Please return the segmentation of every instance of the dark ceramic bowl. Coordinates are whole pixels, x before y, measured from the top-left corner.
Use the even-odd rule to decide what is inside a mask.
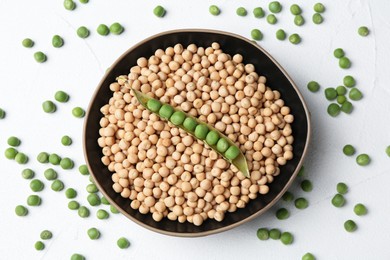
[[[294,180],[301,166],[306,153],[310,137],[310,129],[309,114],[304,101],[297,87],[282,67],[264,50],[260,46],[241,36],[221,31],[189,29],[164,32],[150,37],[132,47],[116,60],[100,82],[91,100],[86,116],[84,130],[84,154],[90,171],[99,189],[112,205],[128,218],[144,227],[162,234],[185,237],[203,236],[224,231],[235,227],[257,217],[266,211],[278,201]],[[225,53],[233,55],[239,52],[244,58],[244,63],[253,63],[258,74],[267,77],[267,85],[273,89],[279,91],[286,104],[290,107],[295,119],[292,125],[293,134],[295,140],[293,144],[294,158],[281,168],[281,172],[269,186],[270,190],[268,194],[260,196],[253,200],[244,208],[232,213],[227,213],[223,222],[207,219],[202,225],[198,227],[190,223],[181,223],[164,218],[161,222],[156,222],[152,219],[151,214],[144,215],[130,207],[130,200],[123,198],[112,189],[111,173],[101,161],[102,153],[97,141],[99,137],[99,121],[102,116],[100,109],[103,105],[107,104],[112,94],[109,88],[110,83],[114,82],[118,75],[128,75],[130,67],[136,65],[136,61],[140,56],[148,57],[154,54],[155,50],[160,48],[164,49],[180,42],[184,47],[194,42],[197,46],[210,46],[212,42],[218,42]]]

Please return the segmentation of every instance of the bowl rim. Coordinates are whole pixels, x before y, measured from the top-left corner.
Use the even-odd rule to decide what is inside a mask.
[[[155,34],[144,39],[127,49],[123,54],[118,57],[104,74],[98,84],[90,100],[84,120],[83,129],[83,150],[84,158],[91,176],[99,190],[116,209],[129,219],[141,226],[149,230],[165,235],[180,237],[200,237],[218,233],[229,230],[248,222],[254,219],[264,213],[276,203],[292,184],[296,177],[301,167],[306,156],[311,137],[311,123],[310,114],[306,103],[300,91],[295,83],[283,67],[264,49],[258,44],[249,39],[237,34],[220,30],[195,28],[189,28],[187,29],[177,29],[165,31]],[[194,32],[220,34],[237,38],[254,46],[266,55],[278,68],[284,75],[291,84],[298,96],[304,109],[307,122],[307,133],[306,140],[301,157],[295,170],[286,184],[276,197],[262,209],[243,219],[235,223],[212,230],[204,231],[197,233],[181,233],[159,229],[148,225],[137,219],[124,210],[105,192],[103,188],[97,180],[91,168],[87,154],[87,124],[91,109],[99,91],[106,78],[122,59],[135,49],[149,41],[160,36],[184,32]]]

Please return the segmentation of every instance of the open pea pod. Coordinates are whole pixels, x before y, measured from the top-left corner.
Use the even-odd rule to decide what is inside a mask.
[[[196,138],[203,141],[208,144],[211,148],[236,167],[240,171],[244,174],[244,176],[249,178],[250,175],[246,158],[238,146],[227,137],[213,127],[205,123],[190,115],[189,115],[178,109],[174,108],[167,104],[163,104],[159,101],[150,97],[147,95],[137,90],[133,89],[136,97],[142,106],[156,114],[161,118],[169,121],[178,127],[184,130]],[[211,133],[209,132],[217,133],[217,141],[213,142],[208,142],[206,138],[207,133]],[[196,126],[203,126],[198,128],[208,129],[203,138],[198,138],[199,134],[196,133]],[[189,120],[187,119],[191,119],[194,124],[191,125],[194,127],[185,127],[185,120]],[[172,116],[177,111],[179,116],[175,121]],[[225,146],[224,152],[221,152],[221,148],[219,144],[221,140],[221,144]],[[160,109],[165,107],[164,112]]]

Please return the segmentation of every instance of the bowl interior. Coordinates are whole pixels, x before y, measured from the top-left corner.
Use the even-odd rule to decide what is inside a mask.
[[[202,30],[181,30],[163,33],[149,38],[130,49],[117,60],[103,78],[98,87],[93,97],[89,107],[84,128],[84,150],[87,163],[94,178],[101,191],[121,212],[134,221],[143,226],[161,233],[178,236],[200,236],[219,232],[236,226],[264,212],[278,200],[294,179],[299,169],[306,150],[310,134],[309,127],[309,119],[305,104],[294,83],[279,65],[263,50],[255,44],[239,36],[223,32]],[[244,209],[240,209],[233,213],[226,213],[224,221],[207,220],[199,228],[190,223],[181,223],[164,218],[161,222],[156,222],[152,219],[151,214],[144,215],[131,208],[129,199],[124,199],[112,189],[111,173],[101,162],[102,152],[97,143],[99,136],[99,121],[102,115],[99,109],[107,103],[112,94],[109,88],[109,84],[115,81],[116,77],[120,75],[127,75],[131,67],[135,65],[138,58],[143,56],[148,57],[154,54],[155,50],[160,48],[164,49],[180,42],[184,47],[194,42],[197,46],[210,46],[212,42],[218,42],[225,53],[233,55],[239,52],[244,58],[244,63],[253,63],[257,73],[267,78],[267,86],[279,91],[286,104],[290,107],[295,118],[292,127],[294,138],[293,148],[294,152],[294,158],[281,168],[281,172],[269,186],[270,190],[268,194],[259,196],[248,204]]]

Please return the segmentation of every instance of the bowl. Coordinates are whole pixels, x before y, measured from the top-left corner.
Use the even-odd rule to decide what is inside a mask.
[[[241,36],[222,31],[194,29],[186,29],[163,32],[150,37],[133,46],[117,59],[108,71],[104,75],[92,97],[89,107],[86,114],[84,129],[84,138],[83,142],[85,158],[91,174],[102,194],[124,215],[136,223],[150,230],[167,235],[183,237],[194,237],[208,235],[224,231],[238,226],[261,215],[269,209],[278,201],[292,183],[300,168],[306,153],[310,137],[310,120],[308,110],[301,94],[293,81],[282,67],[260,46]],[[279,91],[286,104],[291,108],[291,112],[294,116],[292,127],[294,138],[293,148],[295,157],[280,168],[281,172],[270,185],[268,194],[259,196],[247,204],[245,208],[239,209],[235,212],[226,214],[222,222],[208,219],[200,226],[196,226],[191,223],[181,223],[164,218],[160,223],[153,220],[151,214],[144,215],[130,207],[130,200],[123,198],[112,189],[111,171],[101,162],[102,152],[97,142],[100,127],[99,122],[102,115],[100,109],[103,105],[107,104],[112,94],[109,88],[110,83],[114,82],[117,76],[128,74],[131,67],[136,65],[136,60],[140,57],[148,57],[154,54],[155,50],[160,48],[164,49],[180,42],[184,47],[194,42],[197,46],[209,46],[214,42],[218,42],[225,53],[232,54],[240,53],[244,58],[244,63],[253,63],[259,75],[264,75],[267,79],[267,85],[273,89]]]

